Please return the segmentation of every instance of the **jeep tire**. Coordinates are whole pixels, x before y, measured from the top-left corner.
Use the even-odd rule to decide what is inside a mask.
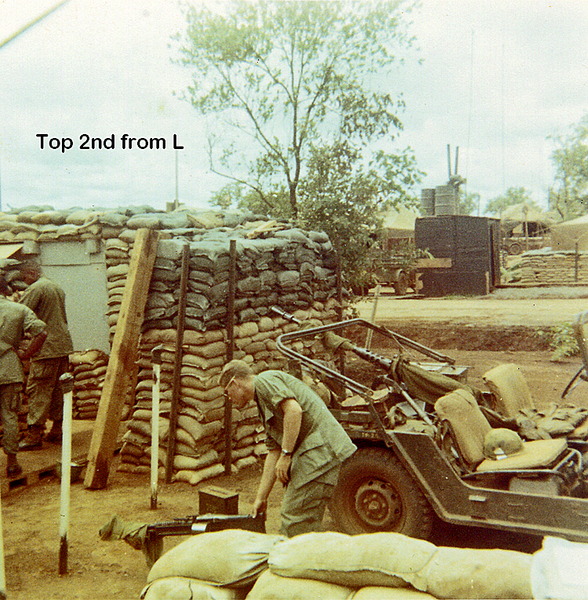
[[[416,538],[427,539],[431,533],[433,518],[433,510],[423,494],[396,456],[389,449],[372,447],[359,449],[342,466],[330,505],[330,510],[335,527],[340,531],[350,534],[357,534],[387,531],[399,533]]]

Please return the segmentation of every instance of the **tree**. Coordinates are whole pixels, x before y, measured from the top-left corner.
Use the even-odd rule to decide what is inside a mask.
[[[410,46],[411,41],[406,34],[403,19],[412,6],[401,0],[320,2],[310,1],[235,0],[224,13],[214,12],[207,3],[187,9],[188,29],[180,50],[184,58],[180,62],[194,70],[194,81],[187,91],[193,106],[202,113],[214,116],[216,134],[210,136],[208,148],[212,170],[249,189],[248,193],[241,192],[240,202],[253,203],[267,215],[297,218],[300,210],[299,186],[306,177],[317,177],[309,171],[311,161],[326,148],[346,144],[349,157],[370,162],[361,150],[380,140],[391,141],[403,126],[397,114],[404,106],[402,99],[395,99],[386,91],[392,81],[392,68],[396,64],[395,49]],[[397,155],[389,155],[388,162],[414,164],[410,150]]]
[[[549,199],[550,207],[555,210],[566,220],[588,213],[588,115],[585,115],[578,125],[573,126],[571,132],[564,136],[557,136],[552,138],[559,147],[552,153],[552,160],[556,167],[555,184],[550,190]]]
[[[534,209],[541,210],[537,203],[531,198],[530,192],[523,187],[516,188],[512,187],[507,190],[505,194],[494,198],[488,201],[485,208],[485,213],[488,214],[500,215],[501,212],[508,207],[523,203]]]
[[[458,198],[458,215],[471,215],[479,210],[480,194],[476,193],[465,193],[460,190]]]
[[[372,161],[366,165],[357,149],[345,141],[319,147],[313,146],[308,163],[309,176],[300,183],[300,223],[310,229],[321,229],[327,233],[339,255],[348,277],[348,284],[354,289],[363,288],[368,282],[372,259],[370,248],[377,241],[381,228],[381,215],[393,202],[389,199],[394,198],[406,205],[415,205],[417,201],[405,192],[416,182],[417,172],[411,158],[404,156],[405,161],[391,160],[389,155],[382,152],[376,153]]]

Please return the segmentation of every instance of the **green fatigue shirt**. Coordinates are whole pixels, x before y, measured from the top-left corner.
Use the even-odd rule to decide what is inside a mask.
[[[16,352],[26,332],[34,338],[45,329],[45,323],[38,318],[30,308],[0,297],[0,385],[15,383],[22,383],[24,379],[23,367]]]
[[[300,431],[295,445],[291,466],[291,482],[294,487],[299,487],[317,478],[339,465],[354,453],[356,447],[320,397],[302,381],[286,373],[270,369],[255,376],[255,397],[266,432],[266,443],[269,450],[281,448],[284,416],[279,406],[282,401],[292,398],[298,402],[302,409],[302,418]]]
[[[73,352],[73,345],[67,322],[65,307],[65,293],[58,285],[46,278],[41,277],[26,289],[19,301],[34,311],[38,318],[46,323],[47,337],[39,353],[34,356],[32,360],[35,361],[43,359],[56,358],[67,356]]]

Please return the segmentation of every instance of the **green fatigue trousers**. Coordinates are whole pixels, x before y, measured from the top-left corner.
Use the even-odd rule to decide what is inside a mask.
[[[22,389],[22,383],[12,383],[8,384],[0,385],[0,418],[3,429],[2,442],[3,449],[6,454],[17,454],[19,442],[18,414],[20,409],[21,403],[20,393]]]
[[[60,376],[68,370],[69,364],[69,357],[63,357],[43,359],[31,362],[26,391],[29,398],[29,407],[27,419],[28,426],[35,426],[44,427],[45,423],[48,418],[52,421],[63,421],[63,393],[61,384],[59,380]]]
[[[337,482],[341,465],[339,464],[317,478],[296,487],[289,482],[283,497],[281,509],[281,534],[290,538],[302,534],[322,530],[322,522],[326,506],[333,493],[334,487]]]

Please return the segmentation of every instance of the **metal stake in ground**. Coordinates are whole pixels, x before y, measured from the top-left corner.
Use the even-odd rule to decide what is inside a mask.
[[[158,479],[159,447],[159,422],[160,400],[160,392],[161,370],[163,345],[158,345],[152,349],[153,377],[151,431],[151,500],[150,509],[157,509]]]
[[[60,511],[60,528],[59,575],[67,574],[68,548],[68,534],[70,502],[71,472],[71,448],[72,434],[73,376],[69,373],[65,373],[60,378],[61,383],[64,394],[63,425],[61,462],[61,488]]]

